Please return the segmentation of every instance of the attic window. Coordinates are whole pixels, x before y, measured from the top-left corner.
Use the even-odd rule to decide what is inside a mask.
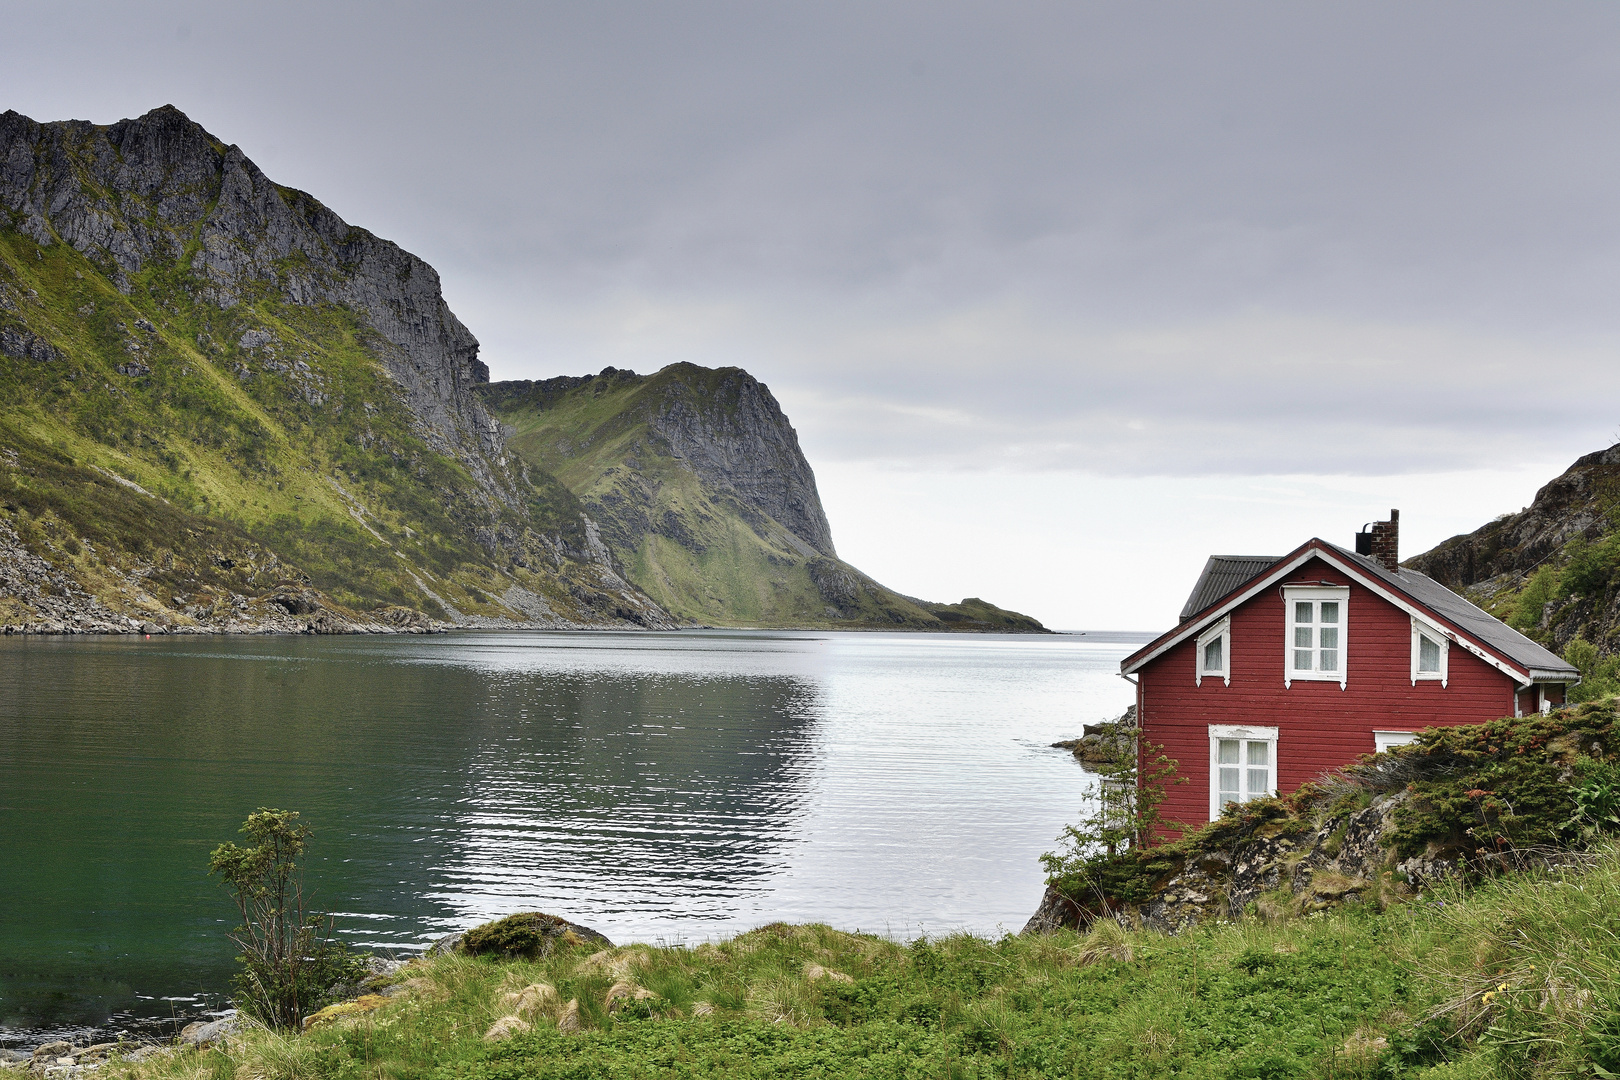
[[[1230,685],[1230,617],[1222,619],[1197,638],[1195,644],[1195,683],[1201,687],[1204,677],[1221,678],[1225,685]]]
[[[1412,621],[1411,662],[1411,679],[1414,685],[1419,680],[1440,681],[1443,688],[1448,682],[1449,639],[1445,634],[1428,624],[1413,617]]]
[[[1346,654],[1349,588],[1345,586],[1284,586],[1283,591],[1286,610],[1285,686],[1290,686],[1293,680],[1334,681],[1345,687],[1347,680]]]

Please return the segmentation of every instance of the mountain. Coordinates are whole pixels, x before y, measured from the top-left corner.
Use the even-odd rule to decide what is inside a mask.
[[[1614,653],[1620,645],[1620,472],[1619,445],[1584,456],[1539,490],[1530,506],[1517,513],[1503,515],[1471,533],[1454,537],[1404,563],[1464,594],[1540,642],[1562,652],[1579,638],[1593,644],[1601,654]]]
[[[597,375],[488,384],[478,391],[507,429],[510,447],[533,469],[553,475],[585,508],[621,561],[628,579],[674,616],[697,623],[736,626],[886,626],[911,629],[1042,630],[1037,620],[972,599],[950,606],[899,595],[838,558],[813,475],[788,419],[766,386],[739,368],[708,369],[683,362],[646,376],[609,367]]]
[[[975,601],[943,606],[902,598],[837,560],[811,471],[773,397],[743,372],[688,369],[646,380],[631,375],[490,386],[477,341],[444,302],[437,273],[418,257],[345,221],[309,194],[271,182],[243,153],[168,106],[109,126],[0,114],[0,626],[61,631],[426,630],[431,624],[672,627],[688,623],[1040,629],[1037,622]],[[515,453],[495,406],[523,446]]]
[[[308,194],[273,183],[235,146],[226,146],[171,106],[106,127],[77,121],[41,124],[10,111],[0,116],[0,542],[0,622],[92,627],[144,622],[161,627],[422,625],[422,614],[450,621],[517,620],[540,625],[674,625],[666,612],[625,582],[576,501],[552,479],[514,462],[474,387],[488,379],[475,338],[445,305],[436,271],[407,251],[347,223]]]

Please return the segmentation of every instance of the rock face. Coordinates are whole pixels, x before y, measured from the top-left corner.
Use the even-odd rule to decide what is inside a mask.
[[[447,307],[434,269],[396,245],[350,225],[310,196],[272,183],[237,146],[225,146],[173,106],[166,106],[104,128],[81,121],[39,123],[10,110],[0,115],[0,206],[15,216],[18,229],[43,247],[64,242],[107,270],[122,292],[130,292],[132,279],[157,259],[184,259],[201,280],[197,298],[229,310],[255,289],[270,289],[292,304],[337,303],[359,313],[387,344],[379,351],[430,446],[459,460],[472,472],[485,496],[515,507],[518,495],[498,465],[503,450],[499,430],[471,388],[489,379],[475,338]],[[15,337],[0,344],[11,354],[49,360],[49,344]]]
[[[1471,533],[1454,537],[1426,552],[1404,562],[1458,592],[1503,576],[1522,576],[1554,555],[1576,536],[1592,541],[1608,533],[1613,526],[1606,514],[1620,490],[1620,444],[1579,458],[1569,469],[1540,489],[1529,507],[1516,514],[1506,514]]]
[[[360,628],[423,629],[432,621],[466,626],[674,626],[674,620],[627,580],[609,548],[590,540],[596,525],[553,479],[513,459],[477,388],[489,379],[475,338],[446,306],[434,268],[403,249],[345,221],[312,196],[271,182],[238,147],[226,145],[170,105],[106,127],[78,121],[40,123],[11,111],[0,115],[0,524],[9,520],[27,550],[118,614],[158,625],[337,632]],[[245,582],[220,582],[199,535],[225,529],[273,556]],[[38,630],[59,622],[34,590],[0,591],[0,620]],[[80,605],[66,627],[94,631],[108,622],[100,611]],[[116,566],[119,579],[133,572],[146,599],[124,601],[134,590],[102,570]],[[99,491],[108,480],[147,500]]]
[[[629,580],[676,616],[707,625],[899,627],[934,630],[1043,632],[1037,621],[971,598],[954,605],[936,604],[895,593],[838,558],[814,476],[791,424],[767,387],[743,370],[674,364],[648,377],[610,367],[596,375],[492,384],[480,391],[510,431],[510,445],[532,469],[554,474],[590,515]]]
[[[1570,468],[1539,490],[1530,506],[1515,514],[1506,514],[1470,533],[1452,538],[1405,563],[1453,589],[1467,594],[1497,615],[1507,615],[1506,605],[1539,568],[1561,569],[1568,563],[1571,542],[1595,543],[1613,535],[1616,525],[1614,512],[1620,501],[1620,445],[1579,458]],[[1559,653],[1577,636],[1583,636],[1608,654],[1620,632],[1620,593],[1605,571],[1578,593],[1554,597],[1522,628]]]
[[[768,517],[791,532],[790,545],[835,558],[836,552],[811,467],[799,447],[796,433],[768,388],[746,372],[736,368],[712,370],[681,363],[650,377],[609,367],[596,375],[494,384],[484,393],[497,408],[552,407],[565,399],[619,393],[626,405],[612,417],[612,432],[638,426],[646,432],[640,452],[668,457],[692,472],[712,491],[732,497],[745,514]],[[666,528],[678,537],[679,526],[649,512],[649,506],[630,506],[620,510],[610,504],[602,519],[613,544],[631,551],[645,534]]]

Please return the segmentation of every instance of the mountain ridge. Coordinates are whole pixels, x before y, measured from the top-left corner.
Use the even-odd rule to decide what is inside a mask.
[[[862,626],[908,629],[1043,632],[1040,622],[972,598],[950,606],[919,600],[887,588],[838,557],[809,463],[803,456],[794,429],[767,386],[739,367],[713,369],[677,362],[649,376],[610,367],[595,375],[488,384],[479,391],[506,426],[509,444],[528,463],[557,477],[598,521],[616,546],[628,578],[674,616],[704,624],[742,626]]]
[[[917,605],[839,561],[808,463],[776,399],[746,372],[687,368],[606,427],[652,441],[701,515],[688,519],[645,493],[590,491],[591,462],[556,462],[590,498],[581,498],[536,455],[516,453],[488,401],[498,400],[476,338],[445,304],[437,272],[417,256],[343,219],[310,194],[272,182],[239,148],[216,138],[171,105],[110,126],[0,114],[0,626],[62,630],[421,630],[431,625],[666,628],[711,622],[695,594],[739,595],[750,572],[726,565],[723,551],[679,542],[659,549],[682,586],[662,591],[686,605],[670,612],[637,582],[659,583],[642,540],[694,524],[724,533],[751,553],[784,559],[821,604],[812,625],[1041,629],[1036,621],[984,605]],[[707,397],[713,377],[733,381],[722,406]]]

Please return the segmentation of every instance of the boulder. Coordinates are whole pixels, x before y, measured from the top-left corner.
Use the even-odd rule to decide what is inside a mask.
[[[221,1042],[242,1029],[243,1024],[234,1011],[213,1021],[201,1021],[190,1024],[183,1028],[178,1037],[180,1044],[202,1048]]]
[[[441,951],[459,951],[472,955],[497,955],[512,958],[541,958],[563,946],[588,944],[612,948],[613,943],[599,932],[560,917],[539,912],[524,912],[486,923],[465,932],[458,945]]]

